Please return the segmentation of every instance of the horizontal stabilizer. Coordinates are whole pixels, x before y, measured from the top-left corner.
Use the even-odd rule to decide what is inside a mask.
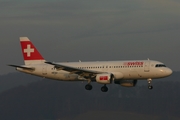
[[[13,67],[20,68],[28,70],[35,70],[35,68],[33,67],[25,66],[13,65],[7,65]]]

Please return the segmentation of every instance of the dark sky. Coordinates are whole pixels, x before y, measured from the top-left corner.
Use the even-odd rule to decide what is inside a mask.
[[[4,74],[16,71],[12,68],[5,65],[8,64],[23,64],[22,56],[18,37],[25,36],[29,37],[45,58],[49,61],[63,62],[64,61],[79,61],[77,60],[88,61],[114,60],[145,59],[149,58],[151,59],[160,61],[164,63],[175,71],[179,71],[180,69],[179,63],[180,59],[179,50],[180,52],[180,1],[176,0],[129,0],[93,0],[89,1],[79,0],[74,1],[74,0],[25,0],[24,1],[18,0],[0,0],[0,32],[1,30],[0,39],[0,74]]]

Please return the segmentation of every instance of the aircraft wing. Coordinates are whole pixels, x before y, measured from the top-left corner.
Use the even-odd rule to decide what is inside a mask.
[[[104,72],[95,71],[91,70],[84,69],[80,69],[73,67],[64,65],[51,62],[44,62],[51,65],[55,65],[53,66],[58,70],[62,70],[67,71],[73,74],[77,74],[84,77],[95,76],[93,75],[104,73]]]
[[[35,70],[35,68],[33,67],[25,66],[13,65],[7,65],[13,67],[20,68],[28,70]]]

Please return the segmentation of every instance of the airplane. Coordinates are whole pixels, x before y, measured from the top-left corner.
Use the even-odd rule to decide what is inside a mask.
[[[92,90],[92,87],[91,82],[96,82],[102,84],[101,91],[103,92],[107,92],[108,90],[107,84],[111,84],[114,83],[122,86],[129,87],[133,87],[137,85],[138,80],[147,80],[148,86],[149,89],[153,89],[152,82],[153,79],[163,78],[171,75],[172,74],[172,70],[171,69],[167,67],[162,62],[146,59],[148,60],[135,60],[113,61],[102,61],[80,62],[82,61],[76,62],[52,62],[46,61],[40,53],[33,44],[28,38],[29,37],[20,37],[20,39],[21,47],[25,65],[14,65],[10,64],[9,66],[15,67],[18,71],[46,78],[63,81],[87,81],[87,85],[85,85],[85,89],[88,90]]]

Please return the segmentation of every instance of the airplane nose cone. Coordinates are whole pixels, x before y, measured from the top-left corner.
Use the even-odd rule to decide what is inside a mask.
[[[173,72],[172,70],[168,68],[166,71],[167,76],[171,75]]]

